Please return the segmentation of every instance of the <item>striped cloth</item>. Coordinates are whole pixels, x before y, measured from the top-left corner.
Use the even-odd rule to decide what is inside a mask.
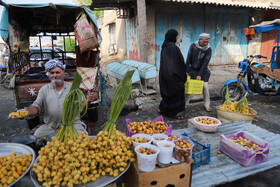
[[[78,66],[77,71],[80,75],[82,77],[82,81],[80,85],[80,88],[87,90],[91,90],[93,89],[94,91],[97,90],[98,84],[95,82],[97,82],[96,79],[98,71],[98,69],[96,68],[89,68],[79,67]]]

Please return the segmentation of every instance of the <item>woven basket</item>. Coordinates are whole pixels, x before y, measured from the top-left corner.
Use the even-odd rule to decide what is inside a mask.
[[[223,122],[228,121],[242,120],[248,122],[250,122],[251,123],[256,115],[257,115],[257,113],[254,109],[250,108],[250,113],[252,114],[244,114],[236,112],[227,111],[217,108],[217,115],[219,120]]]

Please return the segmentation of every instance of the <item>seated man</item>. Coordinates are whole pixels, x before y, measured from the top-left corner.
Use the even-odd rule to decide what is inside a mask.
[[[63,103],[66,96],[70,90],[72,83],[64,81],[65,72],[65,65],[57,59],[51,59],[45,64],[45,68],[48,75],[52,83],[45,85],[40,89],[37,97],[33,104],[27,109],[31,115],[29,116],[34,116],[42,114],[43,118],[44,124],[37,129],[34,134],[38,139],[44,139],[50,134],[56,131],[62,123],[62,113]],[[74,125],[78,133],[85,131],[86,133],[86,125],[79,120],[74,121]],[[94,97],[93,92],[88,92],[87,99],[88,102],[93,101]]]

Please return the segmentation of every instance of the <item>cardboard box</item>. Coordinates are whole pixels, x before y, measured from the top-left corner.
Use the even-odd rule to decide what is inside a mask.
[[[177,164],[173,164],[167,167],[161,168],[157,167],[151,172],[140,172],[137,166],[137,162],[134,162],[130,167],[123,177],[124,182],[126,187],[163,187],[169,185],[177,187],[181,187],[182,186],[186,187],[190,186],[191,170],[191,164],[193,161],[189,162],[191,163],[185,163],[185,162]]]

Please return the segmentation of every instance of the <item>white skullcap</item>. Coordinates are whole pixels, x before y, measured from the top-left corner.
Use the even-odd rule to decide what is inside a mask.
[[[198,38],[199,40],[210,39],[210,34],[206,33],[201,33]]]

